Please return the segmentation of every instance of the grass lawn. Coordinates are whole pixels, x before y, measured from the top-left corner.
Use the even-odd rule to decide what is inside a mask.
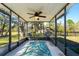
[[[67,36],[67,46],[70,50],[71,49],[77,53],[79,53],[79,36]],[[62,36],[58,36],[58,40],[62,43],[64,44],[64,37]]]
[[[79,36],[67,36],[67,38],[68,40],[73,41],[79,43]]]
[[[79,36],[67,36],[66,38],[71,41],[79,43]],[[63,36],[57,36],[63,38],[65,37]]]
[[[79,36],[67,36],[67,39],[74,42],[79,43]],[[72,50],[78,53],[79,53],[79,47],[77,48],[72,48]]]
[[[9,41],[9,36],[5,36],[7,37],[0,37],[0,47],[6,45]],[[17,42],[18,40],[18,33],[16,32],[12,32],[12,42]]]
[[[0,46],[4,46],[4,45],[8,44],[9,40],[9,38],[7,37],[3,37],[1,38],[0,39]],[[17,42],[18,41],[18,37],[17,36],[13,36],[12,38],[12,42]]]

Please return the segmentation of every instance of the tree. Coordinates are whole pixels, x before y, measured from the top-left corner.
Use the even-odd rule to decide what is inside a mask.
[[[62,23],[60,21],[57,25],[57,31],[62,32],[64,32],[64,27]]]
[[[75,24],[73,20],[72,19],[68,19],[67,22],[67,27],[69,30],[69,32],[73,32],[75,28]]]
[[[79,32],[79,22],[78,20],[75,26],[77,27],[74,29],[77,29],[75,30]]]
[[[0,14],[0,33],[2,36],[2,22],[3,18]]]
[[[50,29],[53,31],[55,31],[55,21],[54,20],[50,22],[49,25]]]
[[[2,13],[0,13],[0,24],[1,36],[6,36],[8,34],[9,28],[9,17],[6,15]]]
[[[0,14],[0,18],[1,24],[1,36],[3,36],[3,33],[6,26],[6,22],[5,15],[4,14]]]

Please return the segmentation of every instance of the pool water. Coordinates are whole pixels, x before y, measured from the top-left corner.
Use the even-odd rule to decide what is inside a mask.
[[[50,50],[48,48],[45,42],[43,41],[33,41],[35,42],[30,42],[28,46],[27,45],[26,49],[22,55],[23,57],[24,55],[31,56],[51,56]]]

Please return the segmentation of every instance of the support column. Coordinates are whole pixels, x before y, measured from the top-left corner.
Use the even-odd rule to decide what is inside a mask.
[[[44,33],[44,21],[43,23],[43,35]]]
[[[65,45],[65,50],[64,54],[67,55],[67,51],[66,46],[67,48],[66,36],[66,8],[65,6],[64,13],[64,33]]]
[[[11,19],[12,13],[10,9],[10,11],[9,22],[9,41],[8,50],[11,51]]]
[[[19,15],[18,17],[18,39],[17,46],[19,46],[19,41],[20,37],[19,26]]]
[[[55,15],[55,44],[57,47],[57,20]]]
[[[28,23],[26,23],[26,25],[27,31],[26,29],[27,33],[26,31],[28,37]]]

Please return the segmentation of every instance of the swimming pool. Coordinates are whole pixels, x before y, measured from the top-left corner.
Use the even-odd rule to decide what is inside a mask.
[[[43,41],[33,41],[35,42],[30,42],[28,46],[27,46],[25,51],[22,55],[22,56],[26,55],[29,56],[31,55],[34,56],[32,55],[37,56],[51,56],[50,50],[48,48],[45,42]]]
[[[5,55],[7,56],[64,56],[63,52],[51,42],[50,41],[42,40],[31,40],[27,41],[22,44],[18,47],[10,52]]]

